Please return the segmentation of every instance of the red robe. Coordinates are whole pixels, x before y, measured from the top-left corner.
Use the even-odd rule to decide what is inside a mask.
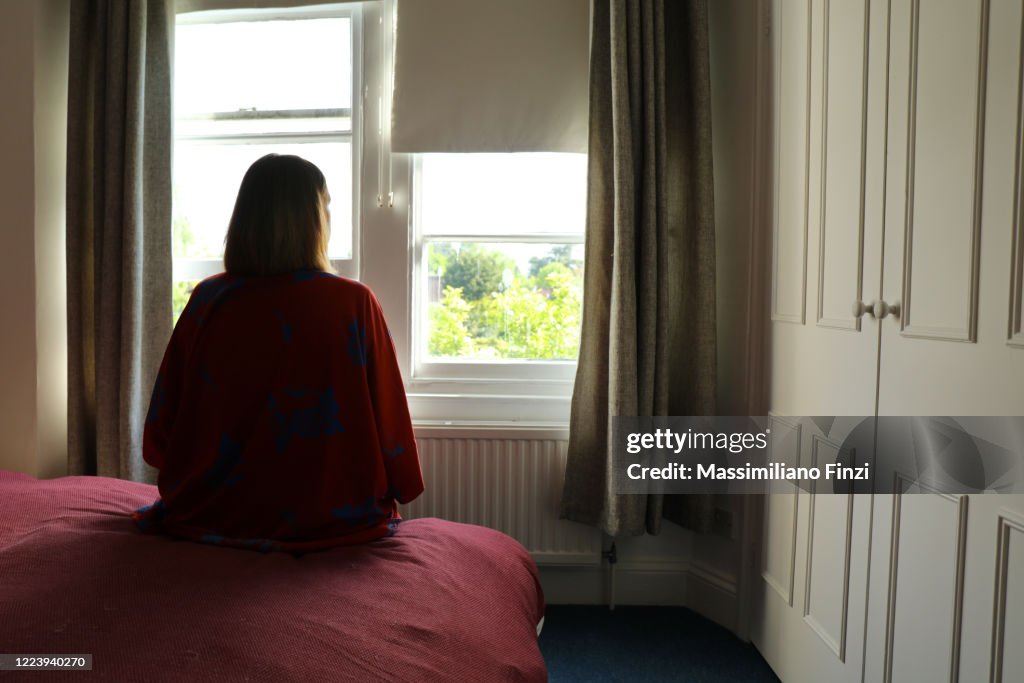
[[[369,288],[351,280],[312,270],[267,277],[213,276],[197,285],[173,332],[154,387],[144,433],[143,459],[158,470],[160,499],[132,514],[140,528],[198,541],[261,550],[303,551],[364,542],[395,533],[399,519],[396,501],[407,504],[423,491],[423,480],[401,375],[380,305]]]

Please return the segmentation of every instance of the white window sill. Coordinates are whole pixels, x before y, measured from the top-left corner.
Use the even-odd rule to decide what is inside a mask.
[[[414,420],[414,428],[417,438],[491,439],[526,440],[546,439],[557,440],[567,440],[569,433],[568,424],[545,422],[485,421],[461,420]]]
[[[496,425],[505,427],[519,425],[568,429],[571,398],[566,395],[522,395],[460,392],[456,393],[421,392],[412,390],[407,395],[411,415],[415,424],[427,426],[436,425],[448,427],[465,425],[473,427],[484,425]]]

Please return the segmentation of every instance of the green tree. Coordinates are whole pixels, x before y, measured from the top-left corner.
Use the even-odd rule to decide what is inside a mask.
[[[581,312],[580,282],[578,276],[562,264],[557,268],[551,268],[545,275],[545,290],[531,285],[531,280],[524,278],[517,279],[506,291],[493,294],[473,304],[470,317],[484,333],[478,341],[480,345],[494,349],[498,358],[575,359],[578,350]]]
[[[197,256],[193,252],[196,242],[196,238],[189,219],[185,216],[178,215],[173,218],[172,225],[172,252],[175,258],[188,258]]]
[[[440,302],[430,304],[429,315],[430,332],[428,342],[428,350],[431,356],[448,357],[456,357],[471,354],[473,349],[472,339],[466,327],[466,323],[471,307],[462,297],[462,289],[448,286],[444,291]]]
[[[172,224],[172,250],[173,258],[187,258],[195,256],[194,251],[196,240],[195,235],[188,217],[178,215],[174,217]],[[192,290],[197,283],[193,281],[177,281],[173,283],[172,296],[172,307],[173,323],[176,324],[190,296]]]
[[[571,258],[571,245],[556,246],[546,257],[533,259],[530,277],[520,273],[512,259],[499,252],[476,245],[469,245],[458,251],[441,252],[433,265],[442,269],[446,286],[441,301],[431,305],[429,312],[430,324],[429,351],[431,355],[445,357],[477,357],[545,359],[574,359],[578,352],[580,332],[582,289],[582,263]],[[472,296],[466,294],[466,283],[477,285]],[[461,283],[459,287],[453,286],[453,281]]]
[[[548,321],[550,332],[551,345],[544,350],[549,354],[543,357],[553,359],[575,359],[578,354],[580,338],[582,311],[582,273],[580,269],[572,270],[567,267],[561,269],[554,269],[546,274],[545,279],[549,291],[548,302]]]
[[[558,261],[545,264],[535,275],[534,279],[537,287],[545,291],[553,292],[558,285],[558,280],[551,277],[556,274],[563,274],[567,275],[572,279],[575,275],[568,265]]]
[[[196,281],[177,281],[173,283],[172,298],[173,322],[175,325],[190,297],[192,291],[197,283]]]
[[[446,271],[450,260],[456,252],[451,242],[433,242],[428,244],[428,272],[433,275],[439,274],[443,275]]]
[[[444,278],[445,286],[461,289],[466,301],[476,301],[504,288],[507,274],[512,276],[517,270],[514,260],[499,251],[486,248],[478,244],[470,244],[463,247],[448,257]]]
[[[562,264],[573,270],[577,269],[583,264],[580,260],[572,258],[572,251],[573,245],[569,244],[565,244],[552,247],[548,255],[541,257],[534,257],[530,259],[530,266],[529,275],[534,278],[546,267],[551,264],[556,263]]]

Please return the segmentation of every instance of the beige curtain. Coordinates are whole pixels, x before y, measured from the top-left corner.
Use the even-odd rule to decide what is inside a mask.
[[[170,9],[166,0],[72,0],[70,24],[67,205],[67,264],[69,356],[69,473],[94,474],[154,482],[154,472],[141,460],[141,440],[148,398],[171,329],[171,204]]]
[[[572,403],[568,457],[561,516],[598,527],[611,536],[658,533],[663,517],[699,531],[711,530],[711,496],[616,495],[612,490],[611,423],[612,416],[713,415],[716,387],[715,267],[708,40],[706,0],[594,0],[591,42],[588,203],[582,343]]]

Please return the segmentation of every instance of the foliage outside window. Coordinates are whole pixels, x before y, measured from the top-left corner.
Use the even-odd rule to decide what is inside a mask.
[[[524,359],[575,360],[579,343],[582,281],[582,259],[577,245],[539,245],[548,253],[530,257],[525,273],[499,244],[436,242],[428,246],[428,275],[436,300],[429,302],[429,329],[428,352],[431,356],[483,359]]]
[[[421,248],[420,306],[423,356],[428,360],[576,360],[579,345],[583,273],[583,230],[585,210],[586,157],[578,154],[533,153],[501,154],[421,154],[416,167],[415,214]]]

